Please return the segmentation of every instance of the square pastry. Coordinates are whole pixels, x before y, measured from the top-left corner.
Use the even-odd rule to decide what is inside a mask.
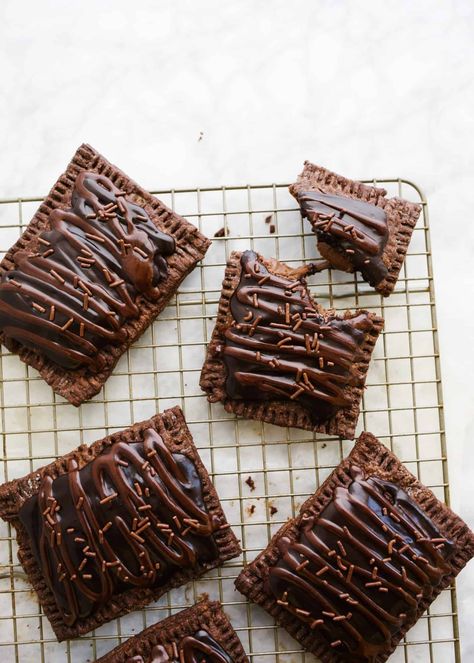
[[[398,198],[387,198],[386,190],[348,179],[307,161],[296,183],[290,187],[290,191],[299,203],[303,216],[309,220],[316,235],[320,253],[334,268],[349,272],[358,271],[367,282],[385,297],[393,291],[408,248],[412,233],[421,211],[421,205]]]
[[[84,445],[29,475],[0,486],[0,516],[15,527],[19,549],[19,559],[59,640],[76,637],[128,612],[141,608],[173,587],[179,586],[238,555],[241,549],[226,520],[216,492],[200,459],[180,408],[176,407],[159,415],[95,442],[89,447]]]
[[[42,204],[22,235],[0,263],[0,341],[26,363],[36,368],[53,389],[76,406],[98,393],[120,357],[145,330],[165,306],[184,278],[204,255],[210,243],[197,229],[139,186],[88,145],[83,145],[79,149]]]
[[[203,601],[164,620],[148,628],[139,634],[129,639],[104,656],[97,660],[96,663],[202,663],[249,663],[240,641],[218,602]]]
[[[326,311],[311,298],[305,281],[306,267],[295,269],[273,259],[266,259],[252,251],[232,254],[226,268],[216,324],[208,347],[206,360],[202,370],[200,384],[211,402],[222,401],[226,410],[244,417],[283,426],[290,426],[353,438],[360,407],[360,401],[373,348],[383,325],[383,318],[364,310],[337,315],[332,311]]]
[[[302,507],[300,513],[279,530],[266,548],[238,577],[235,585],[243,594],[263,607],[308,651],[318,655],[324,663],[384,663],[400,641],[443,589],[449,586],[474,553],[474,535],[463,521],[442,503],[405,468],[397,458],[370,433],[362,433],[351,453]]]

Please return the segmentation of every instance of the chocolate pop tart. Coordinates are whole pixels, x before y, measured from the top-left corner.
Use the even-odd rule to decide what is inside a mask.
[[[386,190],[351,180],[306,161],[303,170],[296,183],[290,187],[290,191],[299,203],[303,217],[307,218],[316,234],[319,252],[334,268],[349,272],[360,272],[364,280],[385,296],[390,295],[394,288],[404,261],[412,233],[421,211],[421,206],[396,197],[388,199]]]
[[[200,384],[211,402],[222,401],[226,410],[245,417],[283,426],[290,426],[353,438],[359,411],[362,392],[373,348],[383,325],[383,319],[371,312],[360,310],[339,315],[325,310],[311,298],[305,281],[306,267],[294,269],[273,259],[266,259],[252,251],[231,254],[225,274],[217,319],[201,374]]]
[[[145,330],[165,306],[184,278],[204,255],[210,243],[197,229],[139,186],[88,145],[82,145],[39,208],[26,230],[0,263],[0,341],[26,363],[34,367],[55,391],[77,406],[100,390],[120,357]]]
[[[240,641],[218,602],[203,601],[152,626],[121,644],[109,653],[97,660],[96,663],[249,663]]]
[[[237,577],[236,586],[246,596],[263,607],[308,651],[317,655],[325,663],[384,663],[407,633],[443,589],[447,588],[465,565],[474,555],[474,535],[463,521],[442,503],[405,468],[397,458],[370,433],[362,433],[348,458],[343,461],[316,492],[302,507],[300,513],[277,532],[266,549]]]
[[[180,409],[176,407],[141,423],[92,443],[91,447],[83,446],[25,477],[0,486],[0,517],[13,524],[16,529],[20,561],[59,640],[80,636],[114,618],[144,606],[170,589],[197,577],[240,553],[240,547],[227,522],[215,490],[200,459]]]

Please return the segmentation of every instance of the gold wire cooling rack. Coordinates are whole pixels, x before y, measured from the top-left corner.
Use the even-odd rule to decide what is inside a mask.
[[[317,257],[314,237],[303,222],[285,184],[155,191],[162,200],[195,223],[210,238],[223,227],[226,235],[215,239],[203,262],[189,276],[161,316],[121,360],[99,396],[77,409],[52,392],[37,373],[2,349],[0,363],[1,481],[21,476],[84,442],[88,443],[175,404],[180,404],[232,525],[244,548],[243,556],[184,588],[172,591],[150,607],[107,624],[89,636],[58,645],[19,567],[12,531],[2,522],[0,532],[0,656],[3,661],[44,663],[93,661],[129,636],[206,595],[221,600],[254,663],[310,663],[315,659],[306,653],[259,608],[246,602],[232,585],[244,562],[253,559],[276,529],[291,516],[348,452],[353,443],[240,419],[227,414],[220,404],[210,405],[199,389],[199,374],[215,318],[226,258],[233,249],[251,248],[294,265]],[[366,307],[384,316],[387,324],[373,356],[358,427],[372,432],[395,451],[408,467],[445,502],[449,500],[440,373],[427,206],[417,186],[402,179],[371,180],[386,187],[390,194],[421,202],[424,207],[395,291],[386,301],[356,277],[328,270],[310,278],[312,293],[322,305],[339,309]],[[393,654],[392,663],[413,662],[448,663],[461,661],[455,588],[445,590]],[[38,198],[0,200],[0,247],[4,252],[16,240],[42,199]]]

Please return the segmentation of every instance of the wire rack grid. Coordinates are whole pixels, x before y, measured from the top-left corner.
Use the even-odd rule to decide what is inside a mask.
[[[159,318],[120,361],[101,394],[77,409],[52,392],[38,374],[2,348],[0,366],[1,481],[20,477],[82,443],[87,443],[178,403],[183,408],[196,443],[218,491],[229,520],[242,543],[244,555],[185,587],[171,592],[145,610],[123,617],[78,640],[58,644],[18,564],[14,534],[3,522],[0,528],[0,655],[4,661],[45,663],[94,661],[129,636],[207,595],[221,600],[254,663],[310,663],[315,659],[306,653],[258,607],[250,604],[234,589],[233,583],[244,563],[253,559],[283,522],[292,515],[350,450],[351,442],[234,418],[219,404],[209,404],[199,388],[199,373],[215,318],[225,263],[230,251],[249,247],[293,265],[317,258],[314,236],[301,218],[285,184],[272,184],[156,191],[162,200],[191,220],[209,237],[223,227],[226,235],[214,240],[203,262],[191,274]],[[449,494],[431,254],[426,201],[417,186],[403,179],[369,180],[386,187],[390,193],[423,203],[423,210],[395,291],[386,301],[357,277],[332,270],[310,277],[312,295],[324,306],[338,309],[366,307],[382,315],[387,323],[374,352],[362,406],[358,430],[370,430],[392,449],[439,498],[449,503]],[[392,663],[459,663],[460,656],[455,587],[444,591],[393,654]],[[0,200],[0,249],[6,251],[23,230],[42,198]]]

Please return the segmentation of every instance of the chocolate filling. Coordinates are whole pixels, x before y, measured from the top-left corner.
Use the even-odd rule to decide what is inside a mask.
[[[50,229],[38,235],[36,252],[17,249],[12,256],[16,267],[3,273],[0,279],[0,326],[6,338],[38,352],[65,368],[93,365],[101,369],[99,350],[107,344],[120,344],[127,338],[123,323],[140,315],[136,300],[139,294],[154,302],[160,295],[159,283],[168,276],[166,257],[175,251],[174,239],[159,230],[142,207],[132,201],[106,176],[82,170],[76,178],[70,209],[56,209],[49,214]]]

